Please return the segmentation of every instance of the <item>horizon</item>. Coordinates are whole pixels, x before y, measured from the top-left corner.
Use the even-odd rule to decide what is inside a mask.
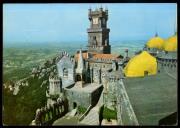
[[[109,15],[108,24],[108,28],[110,28],[110,42],[123,41],[142,40],[146,41],[155,36],[156,31],[160,37],[165,38],[172,36],[177,28],[177,4],[163,3],[161,4],[67,4],[48,4],[3,4],[3,44],[9,44],[34,43],[44,43],[51,42],[55,43],[70,42],[87,42],[87,33],[86,29],[89,28],[88,11],[90,5],[93,10],[97,7],[103,6],[103,9],[108,6]],[[78,12],[81,11],[81,13]]]

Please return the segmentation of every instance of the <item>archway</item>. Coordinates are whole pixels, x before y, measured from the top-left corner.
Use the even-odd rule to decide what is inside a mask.
[[[148,71],[144,71],[144,76],[146,76],[150,73]]]
[[[63,71],[63,77],[66,77],[67,79],[68,75],[68,69],[64,68]]]
[[[73,108],[74,110],[77,106],[77,103],[75,102],[73,102]]]
[[[76,81],[81,81],[81,76],[79,75],[76,76]]]

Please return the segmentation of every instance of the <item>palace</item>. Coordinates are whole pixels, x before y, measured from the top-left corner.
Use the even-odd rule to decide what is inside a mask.
[[[137,53],[130,59],[128,56],[128,49],[125,50],[125,56],[111,54],[111,47],[109,39],[109,34],[110,30],[107,26],[108,16],[108,10],[106,9],[101,8],[94,10],[89,9],[88,16],[90,23],[90,28],[87,29],[88,37],[87,49],[79,49],[74,56],[70,56],[66,51],[61,52],[55,60],[56,62],[57,73],[53,76],[49,76],[49,87],[46,93],[47,99],[47,105],[42,111],[47,111],[48,119],[52,120],[52,116],[48,115],[51,110],[55,117],[61,117],[69,112],[74,116],[78,113],[77,109],[78,107],[87,109],[78,120],[78,124],[93,125],[105,125],[104,119],[111,120],[115,119],[117,125],[150,125],[154,124],[157,125],[159,120],[163,125],[161,119],[177,111],[176,99],[177,99],[176,89],[177,85],[177,35],[169,38],[166,42],[156,34],[154,38],[150,39],[142,50]],[[41,108],[36,111],[35,124],[43,125],[42,120],[40,122]],[[105,110],[116,114],[112,116],[103,114]]]

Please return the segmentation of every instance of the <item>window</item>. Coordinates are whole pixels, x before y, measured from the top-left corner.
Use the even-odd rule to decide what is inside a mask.
[[[63,77],[68,77],[68,71],[65,67],[63,70]]]
[[[144,76],[147,76],[148,75],[148,71],[144,71]]]

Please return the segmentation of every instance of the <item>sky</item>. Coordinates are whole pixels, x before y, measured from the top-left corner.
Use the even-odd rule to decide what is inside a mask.
[[[107,7],[109,12],[108,27],[110,30],[110,41],[129,40],[147,40],[154,36],[157,30],[159,36],[163,38],[167,38],[172,35],[177,27],[177,5],[172,3],[168,3],[144,4],[109,4],[95,4],[89,3],[91,4],[3,4],[3,43],[8,43],[33,42],[37,43],[48,42],[58,42],[81,41],[87,41],[88,37],[87,33],[87,29],[90,25],[88,18],[88,9],[90,8],[93,10],[102,6],[103,8]]]

